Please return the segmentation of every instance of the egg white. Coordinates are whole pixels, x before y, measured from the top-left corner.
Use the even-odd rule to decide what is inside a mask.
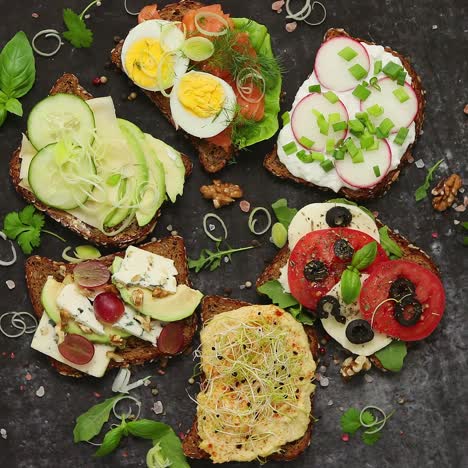
[[[145,39],[153,39],[159,41],[164,27],[173,24],[169,21],[155,19],[142,22],[132,29],[127,36],[122,47],[121,59],[124,72],[131,78],[126,66],[126,57],[129,50],[135,42]],[[189,59],[183,55],[179,49],[181,45],[179,35],[175,34],[166,34],[164,44],[168,50],[172,51],[172,56],[174,63],[174,80],[165,89],[171,87],[173,83],[186,73],[189,65]],[[145,87],[135,83],[142,88],[151,91],[160,91],[161,87],[157,85],[150,87]]]
[[[225,94],[225,99],[222,110],[215,118],[211,117],[199,117],[184,107],[180,101],[178,95],[180,80],[175,82],[173,89],[170,96],[170,104],[172,117],[176,125],[180,127],[189,134],[199,138],[207,138],[212,137],[220,133],[229,126],[234,117],[237,99],[233,89],[228,83],[220,78],[210,74],[192,71],[186,74],[186,76],[192,73],[207,75],[221,84]]]

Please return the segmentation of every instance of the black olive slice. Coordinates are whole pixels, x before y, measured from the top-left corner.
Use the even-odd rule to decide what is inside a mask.
[[[345,324],[346,322],[346,317],[342,315],[336,315],[335,317],[336,321],[342,324]]]
[[[400,300],[406,296],[414,296],[415,292],[415,287],[414,283],[409,280],[410,279],[400,277],[393,281],[390,287],[389,292],[389,297],[395,299]]]
[[[340,315],[340,304],[338,300],[334,297],[329,295],[324,295],[319,301],[317,305],[316,313],[319,318],[327,318],[330,314],[335,317]]]
[[[422,313],[422,305],[415,297],[411,296],[401,299],[401,302],[395,304],[394,312],[394,316],[400,325],[405,326],[412,326],[416,324],[420,320]]]
[[[357,319],[349,322],[346,328],[346,336],[348,340],[352,343],[357,344],[362,344],[371,341],[374,337],[374,333],[370,325],[366,320],[361,319]]]
[[[334,244],[334,252],[336,256],[342,260],[346,261],[351,260],[354,254],[354,249],[350,243],[345,239],[338,239]]]
[[[352,215],[350,211],[344,207],[338,206],[334,207],[327,211],[325,219],[327,223],[330,227],[344,227],[349,226],[352,220]]]
[[[317,282],[324,280],[328,275],[328,270],[325,264],[318,260],[312,260],[305,265],[303,272],[305,277],[308,281],[312,281]]]

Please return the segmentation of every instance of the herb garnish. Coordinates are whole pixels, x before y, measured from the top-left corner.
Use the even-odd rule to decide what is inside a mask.
[[[36,76],[35,61],[31,46],[24,32],[20,31],[6,44],[0,54],[0,126],[3,124],[7,116],[8,112],[22,117],[23,113],[22,105],[18,99],[27,94],[34,84]]]
[[[278,221],[287,229],[295,215],[297,214],[298,210],[295,208],[289,208],[288,203],[286,199],[282,198],[273,203],[271,206]]]
[[[400,371],[403,366],[404,359],[407,354],[407,350],[406,343],[402,341],[392,341],[389,345],[382,349],[376,352],[375,355],[379,360],[384,368],[391,371],[396,372]]]
[[[24,254],[30,254],[34,247],[39,247],[41,240],[41,232],[43,232],[53,236],[64,242],[66,240],[54,233],[43,228],[45,222],[44,215],[36,210],[33,205],[27,205],[24,209],[18,212],[10,212],[5,216],[3,230],[5,234],[9,239],[17,241]]]
[[[202,250],[198,259],[188,259],[188,265],[190,269],[194,269],[196,273],[197,273],[203,269],[209,269],[209,271],[213,271],[218,268],[221,264],[222,259],[225,257],[231,259],[232,254],[254,248],[256,246],[250,246],[239,248],[231,248],[228,244],[228,249],[222,251],[220,248],[222,241],[219,241],[215,243],[215,251],[208,249],[202,249]]]
[[[390,238],[388,232],[388,226],[382,226],[379,230],[380,242],[382,246],[391,259],[397,259],[402,257],[403,253],[399,245]]]
[[[429,188],[433,178],[434,173],[443,161],[443,159],[442,159],[437,162],[428,170],[424,183],[419,187],[417,189],[415,192],[415,199],[417,202],[422,200],[427,197],[427,191]]]
[[[90,47],[93,42],[93,35],[92,30],[88,29],[83,18],[87,11],[94,5],[98,6],[102,5],[100,0],[93,0],[79,15],[69,8],[63,9],[63,20],[68,29],[68,30],[63,33],[63,37],[71,43],[76,48]]]

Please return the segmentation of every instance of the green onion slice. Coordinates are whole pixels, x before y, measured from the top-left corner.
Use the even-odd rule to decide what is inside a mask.
[[[321,93],[321,86],[319,85],[312,85],[308,87],[310,93]]]
[[[226,226],[223,220],[217,214],[213,213],[208,213],[204,216],[203,221],[203,227],[204,231],[207,236],[208,237],[215,242],[219,242],[227,238],[228,234],[228,231]],[[224,232],[224,236],[219,238],[214,236],[211,232],[211,231],[207,225],[208,220],[210,219],[212,218],[218,221]]]
[[[382,62],[381,60],[377,60],[374,64],[374,75],[378,75],[382,70]]]
[[[297,151],[297,146],[295,142],[293,141],[290,142],[283,146],[283,149],[287,155],[290,155]]]
[[[350,61],[358,55],[358,54],[355,50],[348,46],[344,48],[337,54],[347,61]]]
[[[345,130],[347,127],[347,122],[345,121],[342,121],[332,124],[333,129],[335,132]]]
[[[304,151],[306,150],[300,150],[296,155],[299,160],[304,163],[308,164],[313,162],[314,160],[312,157],[311,153]]]
[[[331,103],[334,104],[339,101],[339,99],[337,95],[333,92],[331,91],[328,91],[322,95]]]
[[[352,156],[352,162],[355,163],[353,164],[360,163],[364,162],[364,158],[363,153],[361,150],[358,150],[355,156]]]
[[[405,127],[401,127],[398,132],[394,140],[394,143],[399,145],[401,146],[404,142],[408,135],[409,131],[409,129]]]
[[[281,117],[282,119],[283,125],[285,125],[289,124],[291,119],[290,118],[290,113],[286,111],[286,112],[283,113]]]
[[[406,102],[410,97],[403,87],[402,87],[394,90],[393,93],[398,100],[402,103]]]
[[[389,135],[391,130],[394,126],[394,124],[391,119],[387,118],[385,118],[380,124],[377,128],[377,136],[379,136],[379,138],[387,138]]]
[[[381,174],[380,169],[378,165],[374,166],[373,165],[373,170],[376,177],[380,177]]]
[[[332,160],[328,159],[326,159],[320,163],[320,165],[325,172],[328,172],[334,168],[334,164]]]
[[[360,80],[367,76],[368,72],[359,64],[354,65],[348,69],[355,79],[359,81]]]
[[[273,225],[271,233],[272,235],[272,241],[273,243],[276,247],[281,249],[286,244],[288,236],[288,234],[287,230],[282,223],[278,222]]]
[[[196,36],[186,39],[182,46],[182,50],[183,54],[191,60],[196,62],[200,62],[206,60],[212,56],[214,52],[214,43],[205,37]]]
[[[371,92],[370,90],[369,90],[364,86],[360,84],[359,84],[354,90],[352,94],[359,99],[359,100],[364,101],[370,96]]]
[[[270,212],[264,207],[256,207],[251,213],[249,217],[248,224],[249,229],[253,234],[257,235],[261,235],[268,231],[270,228],[272,223],[271,218]],[[255,230],[255,226],[258,220],[254,219],[255,215],[260,212],[261,212],[265,214],[267,218],[267,225],[262,229],[258,231]]]
[[[335,147],[335,143],[334,139],[327,139],[326,144],[326,152],[329,153],[333,153]]]
[[[299,142],[300,144],[308,149],[312,148],[313,144],[314,146],[314,141],[313,141],[308,138],[304,136],[302,136],[299,140]]]
[[[391,60],[390,62],[385,65],[382,70],[384,74],[391,78],[392,80],[396,80],[398,76],[398,74],[402,71],[404,71],[402,67]]]
[[[378,85],[378,80],[375,76],[371,78],[369,82],[371,87],[372,86],[375,89],[379,91],[381,91],[381,88],[379,84]]]
[[[368,108],[367,107],[367,111],[371,116],[375,117],[378,117],[384,113],[384,108],[381,106],[377,104],[374,104],[374,105]]]

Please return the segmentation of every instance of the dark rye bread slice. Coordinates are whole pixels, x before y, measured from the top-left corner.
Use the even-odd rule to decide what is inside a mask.
[[[65,275],[72,272],[74,264],[54,261],[48,258],[37,256],[32,256],[27,259],[25,266],[26,282],[34,312],[39,319],[44,312],[41,300],[41,293],[48,276],[53,276],[57,281],[62,281]],[[170,236],[157,241],[141,245],[140,248],[173,260],[178,273],[177,277],[177,284],[184,284],[190,286],[189,274],[184,240],[178,236]],[[127,344],[123,350],[116,349],[116,353],[122,358],[122,363],[111,360],[108,368],[121,367],[142,364],[153,361],[162,356],[168,356],[162,354],[156,346],[132,336],[126,340]],[[190,344],[197,329],[197,318],[195,314],[183,320],[184,326],[184,349]],[[82,377],[84,374],[51,358],[52,365],[60,374],[73,377]],[[111,265],[115,256],[124,257],[125,251],[115,253],[98,259],[107,265]]]
[[[184,136],[190,140],[192,144],[197,150],[200,162],[205,170],[210,173],[214,173],[219,171],[224,168],[231,159],[235,156],[236,152],[232,146],[228,152],[219,146],[214,145],[206,140],[195,137],[188,134],[182,130],[179,130]],[[172,21],[181,21],[186,12],[206,6],[202,3],[191,0],[181,0],[180,2],[167,5],[159,11],[160,17],[165,20]],[[165,117],[176,129],[177,127],[172,118],[169,101],[169,99],[159,92],[155,92],[142,90]],[[122,70],[121,52],[124,40],[122,40],[111,52],[111,61],[118,69]]]
[[[217,314],[237,309],[246,306],[254,305],[249,303],[229,298],[218,296],[205,296],[202,302],[201,317],[203,322],[205,322]],[[309,425],[303,437],[287,444],[282,447],[281,451],[268,457],[268,460],[287,461],[297,458],[310,444],[312,433],[313,418],[312,414],[313,408],[313,393],[311,399],[311,412]],[[209,454],[199,448],[201,440],[198,433],[197,418],[183,441],[183,449],[186,456],[196,459],[209,459]],[[319,347],[318,340],[314,327],[304,326],[307,335],[310,343],[310,348],[313,356],[316,362],[318,361],[318,351]]]
[[[10,177],[17,192],[28,202],[34,205],[37,209],[46,213],[53,219],[74,232],[92,243],[105,246],[122,248],[129,245],[141,242],[152,232],[156,224],[157,219],[160,215],[161,210],[158,211],[150,223],[140,228],[135,220],[124,230],[120,233],[111,237],[107,236],[98,229],[87,224],[65,211],[49,207],[37,200],[32,192],[25,188],[20,186],[20,172],[21,166],[20,147],[12,155],[9,166]],[[77,77],[72,74],[66,73],[58,79],[50,92],[50,95],[61,93],[76,95],[86,100],[91,99],[93,96],[80,85]],[[183,162],[185,167],[186,177],[189,176],[192,170],[192,164],[188,156],[182,155]],[[117,225],[114,229],[116,229],[121,225]]]
[[[398,178],[402,169],[409,164],[412,159],[411,152],[413,147],[421,133],[424,118],[425,100],[425,92],[422,86],[421,79],[412,66],[406,57],[386,46],[385,51],[400,59],[409,76],[411,76],[413,89],[414,89],[418,99],[418,111],[415,119],[416,135],[415,142],[410,145],[403,156],[398,167],[390,172],[374,187],[362,189],[353,189],[344,187],[338,192],[350,200],[359,201],[368,200],[382,196],[388,191],[390,187]],[[264,167],[274,175],[283,179],[287,179],[305,185],[328,191],[328,188],[316,185],[298,177],[293,176],[286,167],[280,160],[277,153],[276,145],[272,152],[267,155],[264,160]],[[354,38],[342,29],[332,28],[327,31],[322,42],[324,42],[335,37],[349,37],[361,42],[372,45],[376,43],[359,38]]]

